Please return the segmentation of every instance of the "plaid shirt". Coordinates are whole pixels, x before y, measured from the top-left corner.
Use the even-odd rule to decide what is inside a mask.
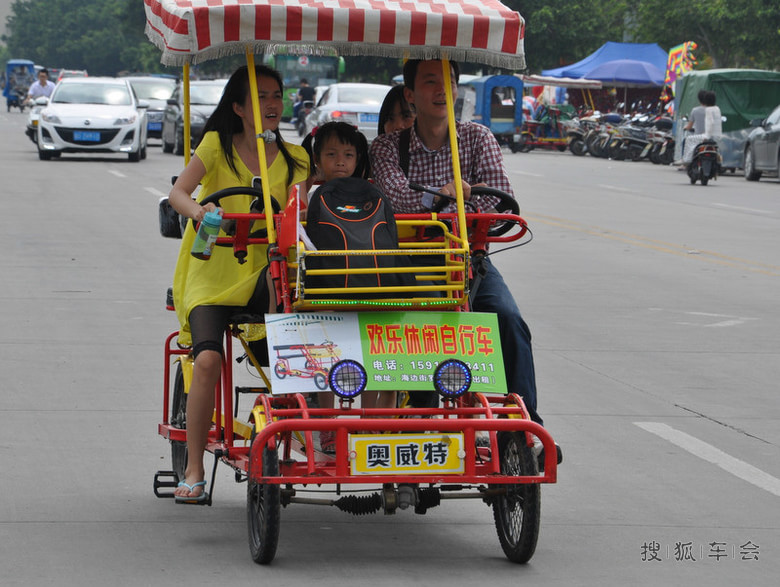
[[[370,155],[373,178],[385,195],[389,197],[396,213],[412,213],[429,212],[422,205],[422,192],[411,190],[408,186],[410,181],[435,189],[439,189],[454,180],[452,157],[449,140],[438,151],[430,151],[423,144],[413,127],[410,138],[408,179],[400,167],[399,148],[400,132],[378,136],[371,144]],[[473,122],[462,123],[456,122],[462,180],[471,185],[481,183],[513,195],[512,188],[504,166],[501,150],[495,138],[487,127]],[[470,200],[477,205],[480,211],[487,211],[494,207],[499,200],[494,197],[475,196]],[[444,211],[453,211],[455,206],[451,203]]]

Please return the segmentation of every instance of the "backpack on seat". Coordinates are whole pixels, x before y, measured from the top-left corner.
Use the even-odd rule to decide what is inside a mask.
[[[308,206],[306,232],[313,245],[319,250],[364,250],[399,249],[394,213],[389,201],[376,186],[366,180],[354,177],[346,177],[332,180],[320,186],[314,193]],[[317,276],[307,276],[306,285],[310,287],[394,287],[415,284],[411,273],[348,274]],[[323,257],[311,256],[306,259],[306,269],[327,269],[409,267],[408,256],[390,255],[360,255],[356,256],[331,256]],[[389,297],[400,297],[406,294],[388,293]],[[368,294],[373,298],[380,294]],[[369,297],[361,292],[360,297]]]

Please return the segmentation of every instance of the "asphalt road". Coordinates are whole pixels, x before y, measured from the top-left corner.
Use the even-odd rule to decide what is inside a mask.
[[[161,415],[162,343],[177,321],[163,306],[179,243],[158,236],[157,203],[183,162],[153,144],[145,161],[130,164],[124,156],[65,156],[43,163],[23,133],[25,114],[0,112],[0,239],[2,286],[0,290],[0,582],[4,585],[192,585],[197,583],[336,586],[459,585],[775,585],[780,569],[780,187],[777,178],[749,184],[740,175],[724,177],[706,187],[689,185],[686,176],[673,168],[544,152],[504,155],[523,213],[535,234],[532,244],[493,257],[515,293],[534,338],[541,415],[566,454],[556,485],[542,487],[542,529],[535,557],[524,567],[508,563],[500,550],[490,510],[478,501],[449,502],[421,517],[407,512],[356,518],[336,510],[296,504],[283,510],[279,550],[272,566],[258,567],[248,556],[244,489],[221,467],[213,508],[184,507],[153,497],[152,475],[169,464],[169,445],[155,433]]]

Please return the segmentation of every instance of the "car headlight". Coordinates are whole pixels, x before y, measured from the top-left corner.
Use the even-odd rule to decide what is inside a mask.
[[[437,392],[445,399],[454,399],[464,394],[469,388],[472,382],[472,376],[469,367],[462,361],[455,359],[448,359],[439,364],[434,373],[434,386]]]
[[[42,112],[41,115],[41,119],[48,123],[55,124],[61,124],[61,121],[58,116],[46,112]]]
[[[360,394],[365,388],[367,383],[367,375],[366,371],[361,364],[353,360],[348,359],[337,362],[332,368],[328,376],[328,381],[332,390],[337,396],[347,399],[353,398]]]
[[[132,124],[137,120],[137,114],[133,114],[125,117],[119,117],[114,121],[114,125],[120,125],[122,126]]]

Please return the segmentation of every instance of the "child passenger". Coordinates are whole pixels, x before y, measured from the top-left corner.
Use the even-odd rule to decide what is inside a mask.
[[[337,178],[352,177],[367,179],[370,171],[367,140],[353,125],[343,122],[329,122],[317,128],[304,142],[304,146],[311,145],[310,157],[314,167],[312,176],[323,183]],[[362,408],[382,408],[395,407],[396,400],[395,392],[362,392],[361,398]],[[320,434],[320,444],[323,452],[333,453],[335,449],[335,432],[323,430]],[[333,393],[323,392],[318,395],[321,408],[333,408]]]

